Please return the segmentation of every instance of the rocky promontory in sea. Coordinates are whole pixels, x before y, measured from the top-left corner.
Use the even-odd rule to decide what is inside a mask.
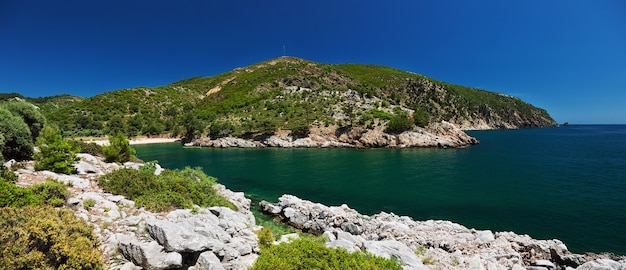
[[[299,137],[289,133],[285,133],[268,136],[260,136],[248,139],[233,137],[228,137],[212,139],[208,137],[199,138],[186,145],[195,146],[225,148],[235,147],[243,148],[281,147],[286,148],[329,148],[334,147],[357,148],[374,148],[378,147],[395,148],[427,147],[454,148],[462,147],[479,143],[477,139],[470,136],[454,125],[445,121],[433,123],[424,128],[418,128],[413,131],[406,131],[399,134],[391,134],[383,132],[382,128],[367,130],[360,128],[354,128],[334,130],[328,129],[311,129],[307,136]]]
[[[43,182],[51,178],[66,184],[71,196],[66,202],[66,207],[73,210],[77,216],[93,226],[100,243],[107,269],[246,269],[252,266],[261,252],[255,231],[259,229],[250,210],[250,201],[243,193],[230,191],[222,185],[214,185],[217,191],[238,207],[238,211],[223,207],[184,209],[155,213],[136,207],[134,202],[118,195],[103,192],[96,183],[100,176],[122,167],[139,168],[143,164],[135,163],[118,164],[105,162],[100,158],[85,154],[79,154],[80,160],[74,165],[79,172],[74,175],[58,174],[46,171],[33,171],[32,162],[23,162],[16,171],[18,178],[17,185],[26,186]],[[527,235],[519,235],[512,232],[498,232],[470,229],[452,222],[438,220],[416,221],[408,217],[383,212],[371,216],[363,215],[345,205],[337,206],[327,206],[301,199],[291,195],[282,195],[276,203],[261,202],[262,210],[303,231],[327,237],[327,247],[346,249],[351,252],[367,251],[375,255],[399,260],[405,269],[516,269],[548,270],[553,269],[626,269],[626,258],[605,254],[572,254],[560,240],[536,240]],[[155,175],[163,170],[157,164]],[[4,165],[11,168],[12,161]]]

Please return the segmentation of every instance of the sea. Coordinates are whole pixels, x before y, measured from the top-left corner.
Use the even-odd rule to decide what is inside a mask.
[[[421,148],[415,149],[287,149],[280,148],[240,149],[189,148],[176,144],[136,145],[137,156],[146,161],[158,160],[164,168],[202,167],[204,171],[232,190],[244,192],[256,202],[263,200],[274,202],[283,194],[292,194],[301,198],[328,205],[346,204],[364,214],[374,214],[382,211],[409,216],[416,220],[440,219],[453,221],[469,228],[509,231],[539,239],[561,239],[572,252],[609,252],[626,256],[626,125],[571,125],[558,127],[510,130],[468,131],[469,135],[476,137],[481,144],[458,149]]]

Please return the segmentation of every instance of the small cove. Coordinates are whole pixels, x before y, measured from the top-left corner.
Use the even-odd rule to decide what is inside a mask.
[[[372,214],[383,211],[410,216],[416,220],[437,219],[449,220],[474,228],[525,233],[539,239],[561,238],[573,252],[610,252],[626,254],[626,176],[626,126],[570,126],[557,128],[485,131],[467,132],[480,140],[482,144],[462,149],[243,149],[184,148],[177,144],[137,145],[137,156],[145,161],[156,160],[165,168],[202,167],[207,174],[214,176],[230,189],[244,192],[253,198],[274,201],[282,194],[287,193],[328,205],[346,204],[364,214]]]

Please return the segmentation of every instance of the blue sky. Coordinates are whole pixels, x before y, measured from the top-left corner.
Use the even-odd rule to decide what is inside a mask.
[[[0,5],[0,92],[15,92],[32,97],[47,96],[65,93],[86,97],[113,90],[141,86],[160,86],[194,76],[211,76],[239,67],[282,56],[284,44],[288,55],[324,63],[361,63],[385,65],[425,75],[439,80],[513,95],[545,109],[559,122],[582,123],[626,123],[626,0],[544,0],[504,1],[500,0],[358,1],[192,1],[116,1],[57,1],[1,0]]]

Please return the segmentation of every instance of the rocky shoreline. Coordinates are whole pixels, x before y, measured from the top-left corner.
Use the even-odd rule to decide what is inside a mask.
[[[449,122],[442,121],[438,123],[431,123],[427,128],[419,128],[414,131],[408,131],[397,134],[390,134],[383,132],[382,128],[367,130],[359,128],[329,129],[314,129],[305,137],[300,137],[287,133],[268,136],[263,136],[247,139],[235,137],[228,137],[213,139],[206,137],[196,139],[185,145],[194,146],[224,148],[244,148],[281,147],[286,148],[325,148],[334,147],[357,148],[401,148],[424,147],[457,148],[480,143],[475,139]]]
[[[569,252],[565,244],[558,240],[536,240],[527,235],[519,235],[512,232],[493,232],[489,230],[481,230],[469,229],[453,222],[438,220],[416,221],[408,217],[383,212],[371,216],[363,215],[345,205],[331,207],[301,199],[291,195],[284,195],[279,198],[277,203],[261,202],[262,211],[274,215],[290,225],[307,232],[328,237],[327,247],[343,247],[349,251],[364,250],[380,256],[397,259],[404,263],[406,269],[531,269],[535,270],[562,269],[626,269],[626,258],[607,254],[574,254]]]
[[[23,168],[16,171],[18,175],[18,185],[25,186],[43,182],[50,177],[66,184],[71,195],[65,205],[78,216],[94,227],[108,269],[245,269],[253,265],[260,252],[256,231],[260,229],[256,224],[250,208],[251,201],[241,192],[234,192],[219,184],[215,186],[216,190],[237,206],[238,212],[222,207],[188,209],[159,213],[155,213],[136,208],[134,202],[121,196],[103,192],[97,185],[97,177],[122,167],[137,168],[143,165],[136,163],[127,163],[120,165],[105,162],[100,158],[85,154],[79,154],[80,160],[75,166],[79,173],[75,175],[64,175],[45,171],[37,172],[32,169],[32,162],[23,164]],[[383,212],[371,216],[363,215],[345,205],[337,206],[328,206],[304,200],[291,195],[282,195],[277,203],[261,202],[262,210],[303,231],[327,237],[327,246],[344,248],[350,251],[364,250],[376,255],[400,260],[406,269],[531,269],[535,270],[554,269],[626,269],[626,257],[620,257],[609,254],[574,254],[569,252],[565,244],[558,240],[536,240],[527,235],[518,235],[512,232],[498,232],[470,229],[452,222],[438,220],[416,221],[408,217]],[[94,201],[92,206],[85,204],[89,200]],[[159,165],[154,173],[161,173]]]
[[[105,269],[115,270],[154,269],[246,269],[254,263],[260,251],[255,230],[259,229],[250,210],[250,201],[240,192],[233,192],[218,183],[214,187],[218,193],[226,198],[238,207],[238,212],[224,207],[182,209],[161,213],[154,213],[141,208],[136,208],[134,202],[121,196],[104,192],[97,184],[97,180],[100,176],[123,167],[136,169],[143,165],[138,163],[127,163],[120,165],[113,163],[105,163],[103,159],[87,154],[79,154],[80,160],[75,166],[79,172],[75,175],[67,175],[44,171],[34,171],[32,162],[20,164],[25,168],[17,169],[18,180],[16,184],[20,186],[27,186],[43,182],[51,178],[66,184],[71,195],[66,202],[66,207],[74,211],[76,215],[92,225],[99,240],[105,263]],[[163,170],[157,165],[156,175]]]

